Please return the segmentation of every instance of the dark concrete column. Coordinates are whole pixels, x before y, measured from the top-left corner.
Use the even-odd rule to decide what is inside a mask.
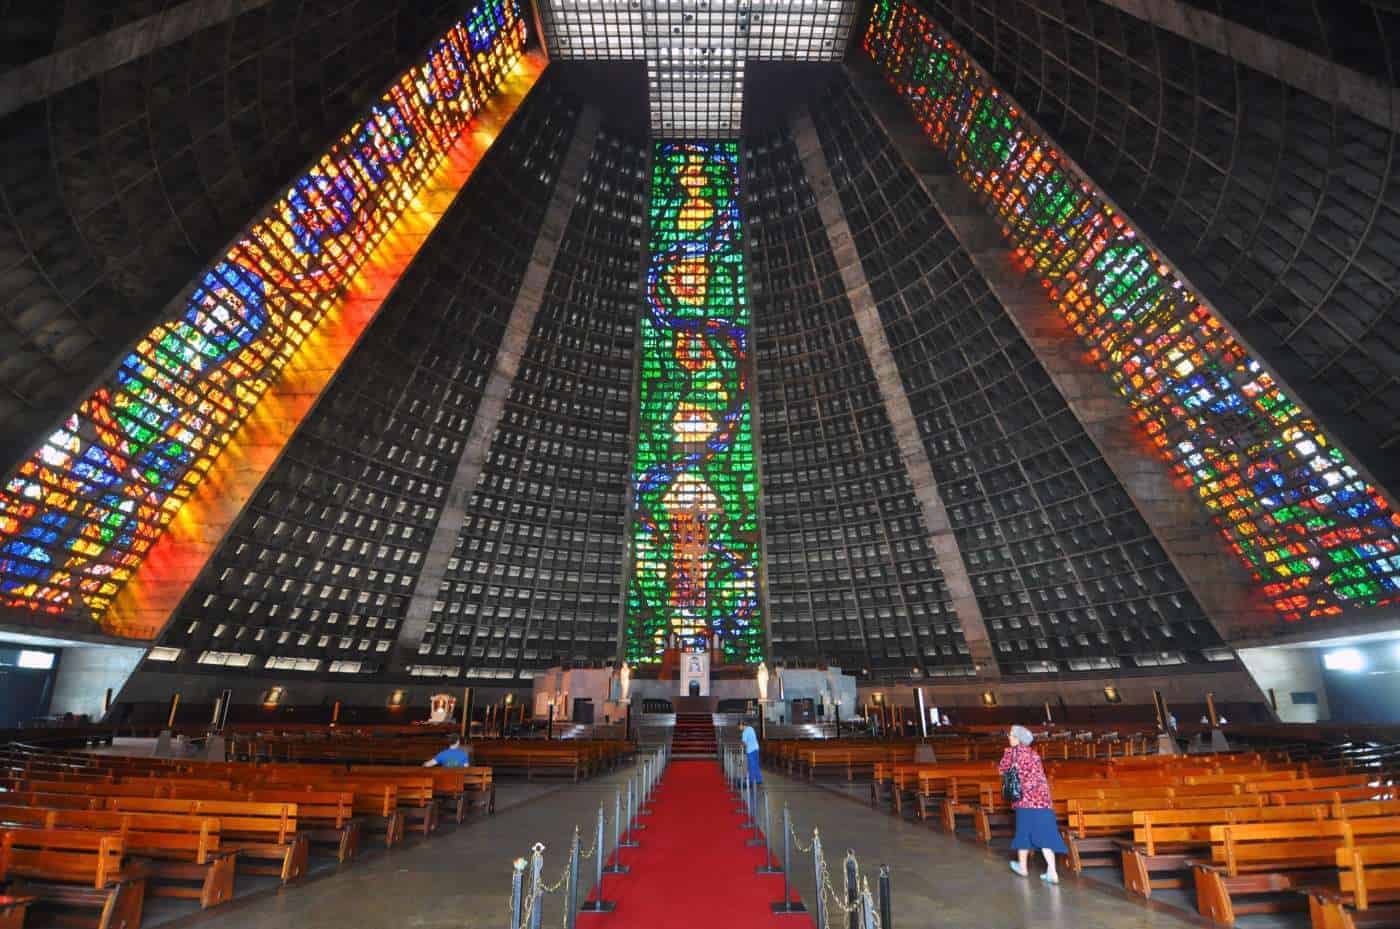
[[[446,501],[399,631],[393,669],[402,670],[416,661],[418,645],[429,622],[469,504],[489,454],[492,441],[526,348],[598,135],[600,116],[596,108],[584,106],[572,140],[561,164],[560,173],[516,297],[493,366],[446,497]]]
[[[1180,0],[1102,0],[1125,13],[1227,57],[1338,107],[1349,110],[1369,121],[1393,131],[1400,129],[1400,91],[1364,74],[1289,43]]]
[[[170,6],[161,12],[129,23],[75,45],[34,60],[0,75],[0,116],[30,103],[44,99],[104,72],[112,70],[159,49],[178,43],[193,34],[269,4],[272,0],[187,0]]]
[[[922,514],[937,563],[947,584],[965,641],[981,678],[1000,677],[994,650],[921,437],[918,426],[881,321],[877,305],[866,276],[809,111],[804,107],[792,120],[793,137],[836,262],[900,452]]]
[[[1071,411],[1075,414],[1209,618],[1226,642],[1249,635],[1251,631],[1277,625],[1277,616],[1223,538],[1221,532],[1190,490],[1175,485],[1168,464],[1148,445],[1126,402],[1088,357],[1086,349],[1048,297],[1018,266],[994,219],[924,135],[908,109],[874,69],[859,62],[848,68],[856,89],[928,193],[938,211],[1036,355]]]

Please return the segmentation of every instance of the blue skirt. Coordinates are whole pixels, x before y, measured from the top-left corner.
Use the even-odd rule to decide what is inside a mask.
[[[1059,832],[1053,809],[1015,809],[1015,833],[1010,846],[1013,850],[1028,849],[1047,849],[1060,854],[1067,854],[1067,849]]]

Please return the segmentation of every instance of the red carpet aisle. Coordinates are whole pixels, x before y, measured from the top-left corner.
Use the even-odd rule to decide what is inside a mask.
[[[654,795],[652,815],[638,818],[648,828],[636,834],[642,848],[624,850],[623,863],[630,867],[630,874],[604,879],[605,896],[618,904],[612,914],[579,914],[580,926],[597,929],[813,929],[808,915],[773,917],[769,905],[782,896],[782,875],[759,875],[754,872],[763,862],[763,847],[751,848],[744,843],[753,833],[742,829],[743,814],[733,812],[738,804],[725,787],[720,767],[715,761],[672,761]]]

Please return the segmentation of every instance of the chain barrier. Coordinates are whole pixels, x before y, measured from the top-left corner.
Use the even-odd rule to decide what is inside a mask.
[[[512,881],[509,901],[511,929],[542,929],[543,901],[549,895],[562,894],[564,901],[561,920],[562,929],[575,929],[579,911],[606,912],[613,909],[613,904],[603,898],[604,873],[625,873],[627,869],[618,862],[614,867],[604,868],[604,861],[607,857],[605,805],[600,804],[591,842],[586,850],[582,847],[581,830],[575,825],[567,858],[559,879],[552,884],[543,879],[545,844],[537,843],[531,848],[529,858],[517,858],[512,863]],[[637,847],[632,831],[641,827],[634,820],[641,812],[639,808],[652,794],[668,759],[664,747],[648,753],[638,764],[638,771],[627,780],[628,801],[625,807],[622,803],[620,787],[615,801],[613,829],[615,854],[623,847]],[[594,898],[580,906],[581,861],[595,860]]]
[[[803,843],[801,834],[793,822],[788,805],[784,803],[782,813],[782,867],[759,869],[783,872],[783,899],[772,904],[772,913],[780,915],[806,912],[806,907],[791,898],[792,846],[802,855],[811,855],[816,892],[814,921],[819,929],[892,929],[890,875],[888,865],[881,865],[877,878],[878,900],[852,849],[848,849],[842,863],[843,893],[839,893],[832,882],[831,870],[825,855],[819,830],[812,828],[810,843]],[[767,792],[763,792],[760,810],[756,785],[750,781],[748,762],[740,749],[726,747],[722,754],[721,766],[732,789],[742,797],[743,807],[756,831],[761,823],[767,846],[768,817]]]

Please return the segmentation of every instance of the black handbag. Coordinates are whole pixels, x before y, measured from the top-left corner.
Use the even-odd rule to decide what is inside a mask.
[[[1010,766],[1002,775],[1002,796],[1009,803],[1014,803],[1020,801],[1022,797],[1022,787],[1018,771],[1015,766]]]

